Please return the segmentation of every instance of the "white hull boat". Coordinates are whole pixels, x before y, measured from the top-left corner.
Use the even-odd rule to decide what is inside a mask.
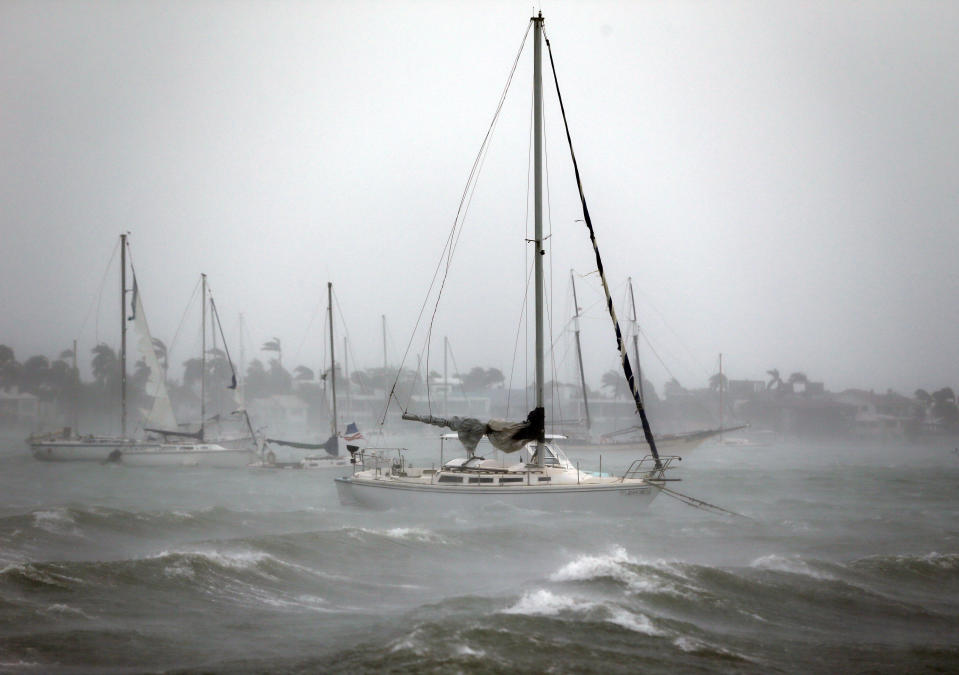
[[[599,475],[575,468],[559,448],[551,443],[543,444],[547,459],[542,467],[537,464],[535,442],[527,447],[527,460],[507,465],[477,457],[451,460],[440,469],[414,468],[406,466],[402,456],[390,461],[372,456],[373,468],[356,471],[353,475],[335,479],[339,500],[343,504],[382,510],[394,509],[439,510],[468,510],[499,505],[522,509],[556,512],[565,510],[625,514],[634,513],[648,506],[664,485],[662,475],[673,458],[662,458],[659,470],[651,468],[650,459],[635,463],[621,476]]]
[[[157,467],[172,466],[188,466],[218,468],[244,468],[256,459],[256,452],[250,448],[242,449],[228,448],[215,444],[165,444],[149,447],[134,447],[127,449],[119,448],[106,460],[129,466]]]
[[[108,461],[113,453],[120,452],[138,451],[160,447],[161,443],[152,443],[130,439],[97,437],[83,438],[52,438],[47,436],[30,438],[29,443],[32,455],[36,460],[57,462],[74,461],[82,461],[101,462]]]

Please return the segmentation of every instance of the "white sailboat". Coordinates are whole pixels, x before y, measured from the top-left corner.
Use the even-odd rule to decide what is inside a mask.
[[[200,466],[218,468],[238,468],[245,467],[257,458],[252,432],[243,442],[228,446],[205,440],[206,405],[206,322],[208,289],[206,275],[201,273],[202,299],[201,391],[200,396],[201,406],[200,427],[191,440],[173,443],[167,441],[168,436],[186,437],[191,435],[176,431],[176,423],[162,379],[162,374],[159,378],[164,396],[166,409],[160,403],[162,414],[152,415],[157,410],[156,397],[149,419],[159,421],[163,426],[146,427],[150,431],[164,436],[164,442],[151,445],[141,445],[115,450],[108,460],[132,466]],[[160,373],[145,318],[142,314],[142,305],[136,304],[135,309],[142,318],[140,343],[145,352],[153,353],[152,362],[147,357],[147,364],[151,369],[151,380],[154,372]],[[232,389],[235,388],[236,377],[234,373]],[[215,309],[211,299],[211,308]]]
[[[120,338],[119,368],[120,390],[120,424],[121,432],[119,436],[79,435],[76,428],[32,435],[27,441],[33,456],[40,461],[105,461],[118,452],[157,447],[160,442],[143,439],[135,439],[127,435],[127,375],[126,370],[127,312],[126,298],[128,293],[126,277],[127,271],[128,234],[120,234]],[[156,421],[167,424],[165,417],[168,413],[172,419],[172,411],[164,382],[160,373],[140,300],[134,274],[134,299],[133,318],[142,329],[138,345],[144,358],[151,369],[150,381],[153,385],[153,408],[149,416],[156,415]]]
[[[583,215],[590,234],[616,334],[621,361],[649,444],[651,456],[633,462],[620,476],[601,475],[579,470],[568,458],[556,442],[545,435],[544,382],[544,248],[542,203],[543,191],[543,147],[541,45],[543,37],[543,14],[530,18],[533,34],[533,85],[534,221],[535,347],[535,407],[522,423],[403,414],[403,418],[453,429],[466,449],[466,457],[444,462],[440,468],[413,468],[399,450],[392,456],[370,451],[355,454],[354,460],[363,466],[350,476],[335,479],[340,502],[375,508],[411,508],[428,509],[473,508],[500,503],[521,508],[548,510],[581,510],[608,513],[631,513],[648,505],[664,487],[664,472],[674,458],[659,456],[645,413],[612,304],[571,144],[570,149],[583,208]],[[514,454],[515,460],[500,463],[477,454],[477,445],[485,437],[497,450]]]

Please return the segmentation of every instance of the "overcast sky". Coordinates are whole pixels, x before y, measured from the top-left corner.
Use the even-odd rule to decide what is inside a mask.
[[[531,14],[529,2],[60,2],[1,0],[0,25],[0,338],[22,359],[37,352],[54,356],[77,337],[87,354],[97,339],[118,344],[116,263],[97,311],[98,292],[119,232],[129,231],[139,283],[154,336],[172,341],[200,272],[206,272],[230,333],[242,311],[249,328],[248,359],[263,340],[281,337],[287,366],[321,364],[326,281],[332,279],[350,335],[353,366],[382,363],[380,316],[386,314],[393,365],[404,350],[473,163]],[[834,390],[855,386],[903,391],[959,384],[959,3],[951,2],[546,2],[542,5],[593,219],[617,304],[625,299],[625,279],[633,276],[645,334],[643,365],[658,388],[672,374],[689,387],[704,386],[722,351],[729,377],[763,379],[768,368],[803,372]],[[433,331],[449,336],[459,368],[490,365],[511,372],[525,284],[531,53],[526,53],[492,141]],[[589,375],[594,385],[617,360],[579,208],[551,86],[547,92],[553,326],[558,377],[572,377],[569,342],[558,337],[570,314],[569,269],[577,270]],[[195,355],[198,329],[192,319],[177,340],[175,361]],[[525,383],[525,349],[521,338],[514,383]],[[442,369],[440,336],[430,366]]]

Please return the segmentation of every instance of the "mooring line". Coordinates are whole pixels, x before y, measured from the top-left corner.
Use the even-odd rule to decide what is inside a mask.
[[[690,496],[678,492],[661,485],[660,490],[667,495],[672,497],[690,506],[704,510],[741,518],[748,520],[754,520],[749,517]]]

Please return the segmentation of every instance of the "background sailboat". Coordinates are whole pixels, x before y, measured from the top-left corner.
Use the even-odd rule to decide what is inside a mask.
[[[133,289],[127,289],[127,262],[129,247],[128,234],[120,234],[120,345],[118,366],[120,417],[120,436],[86,435],[78,436],[76,427],[55,432],[36,434],[26,440],[35,459],[46,461],[104,461],[120,452],[136,448],[156,447],[159,443],[146,439],[135,439],[127,435],[127,369],[126,364],[127,322],[133,320],[140,336],[137,343],[142,356],[151,370],[147,391],[154,396],[153,406],[146,419],[167,423],[172,416],[172,410],[153,347],[135,275],[133,274]],[[132,290],[133,294],[129,317],[127,305],[127,295]]]

